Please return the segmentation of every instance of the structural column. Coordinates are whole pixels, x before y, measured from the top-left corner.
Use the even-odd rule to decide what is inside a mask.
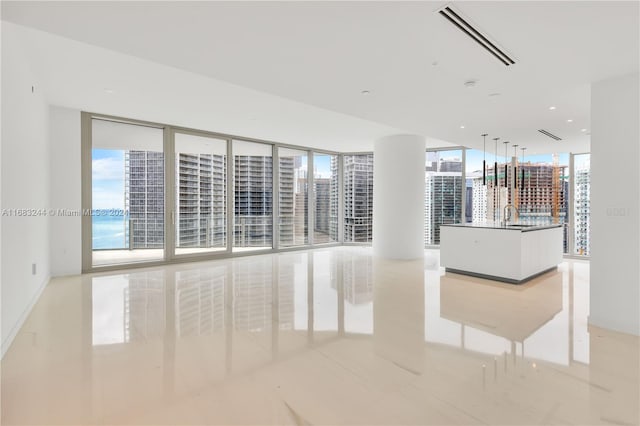
[[[640,336],[640,268],[638,260],[640,256],[640,174],[638,164],[640,160],[640,95],[640,73],[632,74],[594,83],[591,92],[591,254],[590,277],[590,309],[589,324]]]
[[[391,259],[415,259],[423,257],[424,251],[425,147],[425,138],[417,135],[393,135],[376,140],[374,148],[374,184],[373,207],[373,250],[375,256]]]

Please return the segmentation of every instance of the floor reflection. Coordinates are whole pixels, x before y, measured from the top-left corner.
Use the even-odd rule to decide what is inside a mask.
[[[594,422],[633,422],[637,420],[637,340],[599,330],[596,339],[587,327],[589,280],[588,261],[570,261],[524,285],[516,286],[442,272],[436,251],[425,251],[425,258],[415,261],[390,261],[373,257],[369,248],[345,247],[257,256],[53,280],[2,362],[2,420],[8,423],[69,423],[262,424],[266,423],[397,424]],[[560,389],[547,395],[542,389]],[[81,410],[72,408],[83,401]]]
[[[573,349],[573,359],[588,364],[588,337],[584,304],[588,300],[587,287],[563,282],[584,270],[579,263],[568,273],[561,271],[548,273],[523,285],[517,286],[448,273],[430,276],[424,272],[430,265],[429,261],[394,263],[356,253],[327,250],[245,258],[198,268],[177,266],[171,273],[161,270],[95,277],[91,280],[93,345],[101,345],[160,339],[165,335],[165,316],[172,316],[177,338],[225,333],[247,333],[260,340],[272,352],[279,352],[270,345],[285,340],[285,346],[296,347],[295,340],[309,344],[345,334],[387,334],[398,337],[403,333],[388,332],[395,322],[405,333],[419,324],[424,341],[444,344],[463,350],[498,355],[510,353],[567,365],[570,361],[569,348]],[[164,290],[174,286],[174,300],[167,300]],[[579,307],[566,301],[568,294],[582,302]],[[271,338],[270,334],[279,334],[279,339]]]
[[[567,339],[558,339],[556,333],[565,333],[566,321],[550,333],[545,333],[544,325],[567,316],[559,315],[563,310],[563,296],[562,273],[557,270],[543,275],[525,284],[517,286],[448,273],[440,277],[440,319],[459,323],[459,327],[442,329],[453,331],[453,335],[446,340],[461,348],[498,355],[515,351],[520,355],[529,355],[533,357],[559,363],[568,364]],[[437,327],[438,319],[433,324]]]

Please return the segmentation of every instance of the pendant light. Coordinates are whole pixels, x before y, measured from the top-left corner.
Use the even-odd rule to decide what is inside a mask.
[[[519,146],[518,144],[514,144],[513,146],[514,150],[514,157],[516,160],[515,167],[514,165],[513,182],[513,188],[518,188],[518,176],[517,157],[517,147]]]
[[[480,135],[483,137],[483,185],[487,186],[486,185],[486,136],[489,135],[485,133],[485,134]]]
[[[510,142],[508,141],[503,142],[505,145],[505,156],[504,175],[504,187],[507,188],[508,186],[508,175],[507,156],[507,151],[508,145]]]

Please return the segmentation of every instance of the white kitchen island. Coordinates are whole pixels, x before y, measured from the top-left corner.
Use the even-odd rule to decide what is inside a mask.
[[[516,284],[520,284],[557,267],[562,262],[563,250],[563,230],[561,224],[545,225],[495,225],[490,223],[482,224],[464,224],[440,225],[440,264],[448,271]]]

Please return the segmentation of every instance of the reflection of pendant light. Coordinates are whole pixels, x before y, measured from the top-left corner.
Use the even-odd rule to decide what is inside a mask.
[[[498,186],[498,175],[497,156],[497,146],[498,140],[501,138],[497,137],[493,139],[495,141],[495,145],[494,164],[494,187]]]
[[[507,149],[508,145],[510,142],[508,141],[503,142],[505,145],[505,157],[504,176],[504,187],[507,188],[508,186],[508,176],[507,157]]]
[[[518,173],[517,162],[517,147],[519,146],[518,144],[514,144],[513,146],[514,150],[514,157],[516,160],[515,167],[514,165],[513,182],[513,188],[517,188],[518,186],[518,176],[517,171]]]
[[[485,134],[480,135],[483,137],[483,185],[486,185],[486,136],[489,135],[485,133]]]

